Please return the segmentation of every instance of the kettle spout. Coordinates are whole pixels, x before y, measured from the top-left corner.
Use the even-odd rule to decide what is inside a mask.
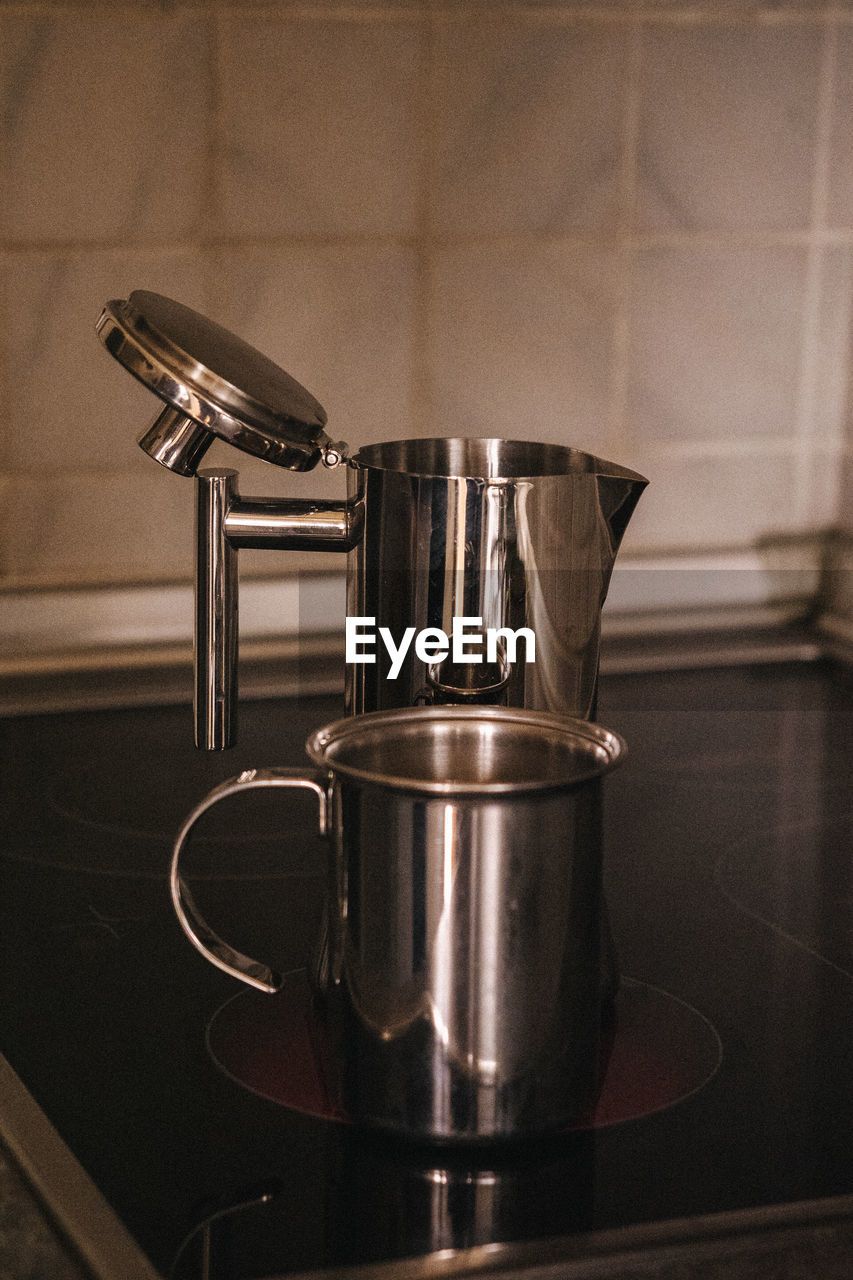
[[[596,460],[600,464],[596,469],[596,478],[600,510],[607,530],[611,555],[615,557],[627,526],[648,480],[640,474],[612,463]]]

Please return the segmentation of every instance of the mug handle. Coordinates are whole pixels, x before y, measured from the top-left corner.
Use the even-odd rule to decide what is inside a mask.
[[[188,838],[197,821],[219,801],[249,790],[267,788],[302,788],[313,791],[319,800],[318,826],[321,837],[327,834],[328,775],[320,770],[312,777],[290,767],[248,770],[218,785],[187,816],[176,838],[170,867],[170,888],[172,903],[183,932],[196,949],[216,967],[250,986],[267,993],[275,993],[281,989],[283,979],[281,975],[231,947],[208,926],[198,909],[179,869],[179,860]]]

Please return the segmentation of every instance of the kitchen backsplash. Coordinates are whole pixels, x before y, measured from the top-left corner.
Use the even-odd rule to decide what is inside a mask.
[[[153,589],[187,581],[191,568],[192,484],[157,468],[134,443],[158,404],[102,351],[93,329],[103,301],[146,287],[196,306],[254,343],[302,381],[328,409],[331,435],[352,445],[413,435],[493,435],[565,442],[639,469],[652,480],[626,537],[622,564],[754,566],[774,547],[795,547],[850,519],[850,343],[853,290],[853,2],[583,3],[397,2],[359,3],[0,3],[3,174],[0,202],[3,402],[0,585],[11,598],[109,587]],[[329,497],[344,491],[339,474],[293,476],[216,446],[212,459],[240,467],[243,492]],[[243,558],[249,577],[336,566],[334,558],[255,553]]]

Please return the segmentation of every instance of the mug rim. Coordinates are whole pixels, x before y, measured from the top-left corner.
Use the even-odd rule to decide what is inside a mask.
[[[368,712],[339,719],[313,731],[306,740],[305,749],[311,759],[331,775],[394,790],[410,791],[431,796],[514,796],[558,790],[568,790],[602,776],[624,760],[627,753],[627,743],[619,734],[597,723],[558,713],[524,708],[448,704],[430,707],[406,707]],[[385,772],[330,758],[330,750],[336,744],[361,734],[374,738],[382,729],[415,721],[431,723],[461,722],[469,724],[477,721],[505,723],[523,731],[541,729],[544,735],[580,747],[586,757],[585,763],[548,777],[483,781],[423,778]]]

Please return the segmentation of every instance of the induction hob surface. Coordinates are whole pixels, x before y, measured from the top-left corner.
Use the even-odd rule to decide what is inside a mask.
[[[323,1052],[303,978],[320,929],[326,855],[309,797],[288,797],[286,828],[276,796],[259,796],[201,829],[187,863],[199,906],[228,940],[295,976],[280,998],[245,991],[202,960],[183,938],[168,901],[167,874],[172,839],[186,811],[216,782],[253,765],[300,763],[306,733],[341,713],[337,698],[255,702],[242,710],[242,745],[228,756],[205,756],[192,748],[186,708],[23,717],[0,722],[5,839],[0,857],[0,1049],[162,1276],[249,1278],[508,1240],[522,1240],[853,1192],[853,805],[850,762],[853,716],[850,676],[837,667],[801,665],[606,678],[599,718],[629,740],[629,760],[605,785],[605,882],[624,981],[612,1022],[599,1111],[583,1128],[526,1146],[477,1150],[408,1145],[354,1130],[322,1083]]]

